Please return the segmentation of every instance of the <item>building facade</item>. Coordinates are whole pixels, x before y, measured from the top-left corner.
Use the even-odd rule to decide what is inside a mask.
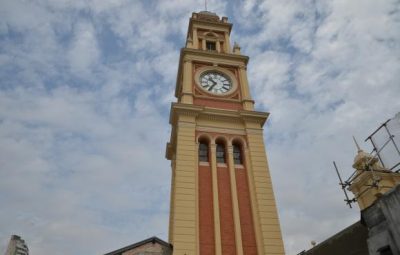
[[[364,224],[368,229],[368,237],[367,241],[368,245],[369,255],[400,255],[400,184],[399,184],[387,192],[383,195],[373,204],[369,207],[361,211],[361,217]]]
[[[251,255],[284,254],[284,250],[263,137],[263,128],[269,113],[255,111],[247,78],[247,65],[249,58],[240,53],[240,47],[236,44],[231,49],[230,36],[232,25],[226,17],[219,18],[216,14],[205,11],[192,14],[189,23],[186,45],[181,51],[175,93],[178,102],[172,104],[170,113],[171,137],[166,149],[166,157],[171,161],[172,173],[171,201],[169,231],[169,241],[173,246],[173,255],[222,255]]]
[[[29,250],[25,242],[20,236],[16,235],[12,235],[9,242],[5,255],[29,255]]]

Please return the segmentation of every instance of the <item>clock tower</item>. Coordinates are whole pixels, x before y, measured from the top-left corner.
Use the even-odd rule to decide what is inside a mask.
[[[170,113],[171,137],[166,149],[166,157],[171,161],[172,179],[169,231],[169,241],[173,246],[173,255],[251,255],[284,254],[284,250],[263,138],[263,126],[267,119],[268,113],[255,111],[250,93],[246,70],[249,58],[241,54],[238,44],[231,48],[230,37],[232,26],[226,17],[219,18],[215,13],[205,11],[192,14],[189,23],[186,45],[181,51],[175,93],[178,102],[172,104]]]

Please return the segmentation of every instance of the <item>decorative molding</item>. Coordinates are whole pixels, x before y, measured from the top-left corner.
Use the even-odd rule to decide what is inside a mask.
[[[213,31],[227,32],[230,33],[232,26],[232,24],[230,23],[220,22],[214,21],[216,22],[211,21],[207,21],[195,19],[191,18],[189,24],[189,32],[193,26],[193,28],[198,28],[203,29],[205,30],[210,29],[210,25],[213,25]]]
[[[240,144],[241,144],[243,150],[246,150],[247,148],[247,144],[246,140],[242,137],[238,136],[233,136],[235,137],[231,137],[229,142],[231,143],[229,144],[233,144],[234,140],[240,140]]]
[[[182,92],[181,95],[189,95],[193,96],[194,94],[191,92]]]
[[[204,132],[219,133],[223,133],[235,135],[246,135],[246,133],[244,130],[240,129],[220,128],[216,127],[200,126],[197,125],[196,127],[196,131]]]
[[[233,118],[229,116],[225,116],[211,115],[202,115],[198,118],[205,120],[216,121],[222,121],[232,123],[244,124],[242,120],[237,118]]]
[[[181,121],[178,121],[177,126],[180,127],[194,127],[197,125],[193,122]]]
[[[180,114],[178,115],[192,116],[196,117],[202,109],[204,107],[201,107],[190,104],[176,103],[172,103],[171,106],[170,124],[171,123],[171,117],[175,117],[175,115]]]
[[[206,51],[198,49],[183,48],[181,51],[182,55],[186,57],[190,54],[192,56],[198,56],[211,57],[215,60],[218,60],[218,64],[222,62],[219,60],[230,60],[237,63],[235,64],[237,65],[241,65],[246,66],[248,62],[249,58],[248,56],[240,55],[229,53],[219,53],[210,51]]]
[[[202,137],[206,137],[207,140],[208,138],[209,144],[215,144],[214,140],[210,134],[206,133],[199,133],[196,137],[196,143],[199,143],[199,141]],[[196,130],[197,132],[197,129]]]
[[[259,128],[246,128],[246,134],[253,134],[262,135],[263,133],[263,128],[261,127]]]
[[[217,33],[211,31],[213,30],[209,29],[209,31],[204,33],[200,36],[199,37],[199,38],[203,38],[212,39],[218,40],[219,36]]]
[[[239,99],[233,98],[237,96],[239,97],[239,92],[238,90],[234,93],[227,95],[230,97],[223,97],[226,95],[222,95],[217,98],[214,96],[209,95],[211,94],[207,94],[201,90],[196,86],[196,94],[194,95],[193,96],[198,99],[204,99],[208,100],[212,99],[216,101],[220,101],[230,103],[235,103],[240,104],[241,100]],[[212,95],[214,95],[213,93]]]
[[[244,98],[243,97],[242,102],[249,102],[255,104],[255,101],[251,99],[247,99],[246,97],[246,99]]]
[[[176,103],[171,104],[170,124],[176,123],[178,115],[190,116],[207,120],[218,121],[226,121],[232,123],[237,123],[244,124],[247,122],[260,124],[260,129],[261,129],[268,117],[269,113],[263,112],[252,111],[238,110],[232,110],[213,108],[201,106],[190,104]],[[250,127],[246,129],[251,129]]]
[[[262,127],[265,123],[269,115],[269,113],[267,112],[246,111],[241,111],[240,114],[245,122],[252,122],[260,124],[261,126]]]
[[[215,144],[217,140],[223,141],[226,146],[230,145],[228,144],[229,138],[228,140],[226,136],[222,134],[219,134],[215,136],[214,139]]]

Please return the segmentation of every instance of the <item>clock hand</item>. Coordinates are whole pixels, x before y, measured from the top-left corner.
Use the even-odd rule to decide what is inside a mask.
[[[208,88],[208,91],[211,91],[217,84],[214,80],[210,79],[208,80],[210,81],[214,84],[212,85]]]

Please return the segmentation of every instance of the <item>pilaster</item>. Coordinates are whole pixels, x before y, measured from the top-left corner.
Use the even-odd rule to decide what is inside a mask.
[[[263,138],[262,128],[246,128],[249,152],[249,159],[251,167],[252,176],[250,176],[250,184],[252,181],[255,201],[254,202],[258,207],[256,211],[258,214],[255,221],[256,226],[256,230],[258,233],[257,227],[260,226],[263,247],[263,251],[261,254],[265,255],[274,254],[284,255],[284,249],[277,212],[268,165]]]
[[[195,27],[193,30],[193,48],[198,49],[199,47],[199,43],[197,30]]]
[[[231,144],[229,147],[228,145],[228,162],[231,186],[232,201],[233,211],[234,225],[235,231],[235,235],[236,251],[237,255],[243,255],[242,234],[240,222],[239,208],[237,190],[237,186],[235,172],[235,168],[233,156],[233,148]]]
[[[218,41],[216,41],[216,49],[219,54],[221,51],[221,43],[218,39]]]
[[[211,147],[211,166],[212,176],[213,198],[214,217],[215,239],[215,254],[218,255],[222,255],[221,237],[220,220],[219,198],[218,193],[218,180],[217,173],[216,152],[216,144],[212,143],[210,147]]]
[[[242,104],[244,109],[247,110],[251,111],[254,110],[254,102],[251,98],[250,91],[248,83],[246,67],[244,66],[239,66],[239,75],[241,87],[242,99]]]
[[[197,166],[195,165],[197,153],[195,143],[195,116],[185,115],[179,115],[176,124],[177,131],[176,144],[176,160],[174,176],[173,190],[174,196],[172,201],[174,208],[172,221],[173,221],[170,240],[174,246],[174,254],[196,254],[197,250],[197,225],[196,218],[197,212],[196,183],[197,177],[194,170]]]
[[[228,33],[226,33],[224,34],[225,40],[225,52],[227,53],[231,53],[230,44],[230,37]]]
[[[193,69],[191,60],[185,59],[184,58],[183,69],[183,76],[182,93],[181,102],[187,104],[193,104],[193,95],[192,86],[193,76],[192,69]]]
[[[249,181],[249,189],[250,193],[251,205],[253,220],[255,232],[257,247],[257,254],[263,254],[264,252],[264,247],[261,228],[259,219],[260,215],[259,216],[257,197],[256,195],[254,181],[253,183],[254,178],[253,174],[251,170],[251,166],[249,152],[248,147],[244,148],[245,166],[248,171],[247,172],[247,177]]]

